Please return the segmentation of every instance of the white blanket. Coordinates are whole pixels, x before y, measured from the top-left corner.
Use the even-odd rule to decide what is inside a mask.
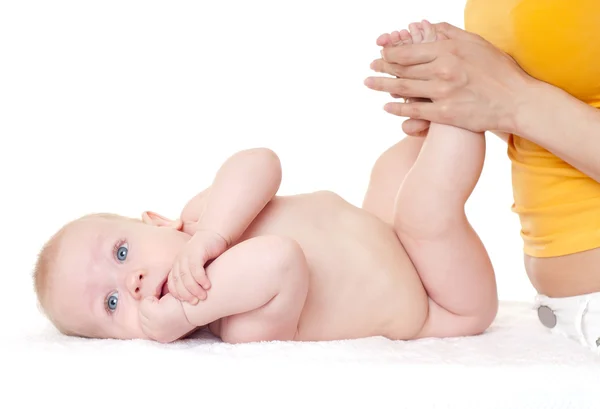
[[[394,342],[379,337],[349,341],[310,343],[275,342],[238,345],[227,345],[203,334],[196,338],[168,345],[144,341],[87,340],[65,337],[50,328],[34,329],[11,339],[2,352],[7,353],[2,366],[9,380],[2,400],[13,394],[20,407],[26,403],[48,404],[57,403],[63,407],[187,407],[245,407],[257,403],[264,407],[332,407],[455,408],[502,409],[529,408],[600,408],[600,358],[572,341],[551,335],[537,321],[535,312],[529,304],[504,302],[494,325],[482,336],[464,338]]]

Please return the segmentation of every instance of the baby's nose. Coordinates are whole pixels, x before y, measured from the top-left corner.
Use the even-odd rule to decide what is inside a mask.
[[[144,281],[146,274],[143,270],[138,270],[130,273],[127,278],[126,283],[127,288],[133,298],[139,301],[144,295],[142,291]]]

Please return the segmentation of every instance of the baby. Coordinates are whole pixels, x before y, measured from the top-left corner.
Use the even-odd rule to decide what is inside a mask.
[[[140,220],[107,214],[88,215],[64,226],[42,249],[36,266],[35,287],[43,311],[63,334],[86,337],[127,339],[140,338],[169,343],[204,327],[227,343],[279,340],[312,341],[382,336],[394,340],[475,335],[487,330],[497,312],[497,298],[494,272],[485,248],[465,216],[464,205],[478,181],[485,156],[484,135],[433,123],[426,138],[407,137],[383,153],[374,165],[362,208],[355,207],[335,194],[326,191],[288,196],[276,196],[281,182],[281,165],[275,153],[263,148],[244,150],[233,155],[220,166],[211,186],[191,199],[184,207],[179,218],[174,221],[153,212],[144,212]],[[425,23],[412,32],[412,41],[435,41],[433,27]]]

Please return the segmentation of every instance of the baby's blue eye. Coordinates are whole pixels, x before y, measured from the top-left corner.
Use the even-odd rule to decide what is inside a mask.
[[[118,293],[114,293],[109,296],[107,300],[107,306],[110,311],[114,311],[117,307],[118,299]]]
[[[116,257],[117,255],[118,260],[123,261],[126,259],[128,251],[128,247],[126,244],[121,246],[117,249]]]

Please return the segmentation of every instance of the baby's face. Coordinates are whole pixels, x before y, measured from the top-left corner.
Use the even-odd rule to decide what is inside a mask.
[[[165,294],[167,276],[177,255],[190,236],[174,228],[168,227],[157,227],[146,223],[126,220],[95,218],[78,221],[66,231],[59,251],[51,289],[50,308],[72,329],[85,336],[96,338],[115,338],[122,339],[147,338],[141,330],[138,313],[140,301],[145,297],[153,295],[159,298]]]

